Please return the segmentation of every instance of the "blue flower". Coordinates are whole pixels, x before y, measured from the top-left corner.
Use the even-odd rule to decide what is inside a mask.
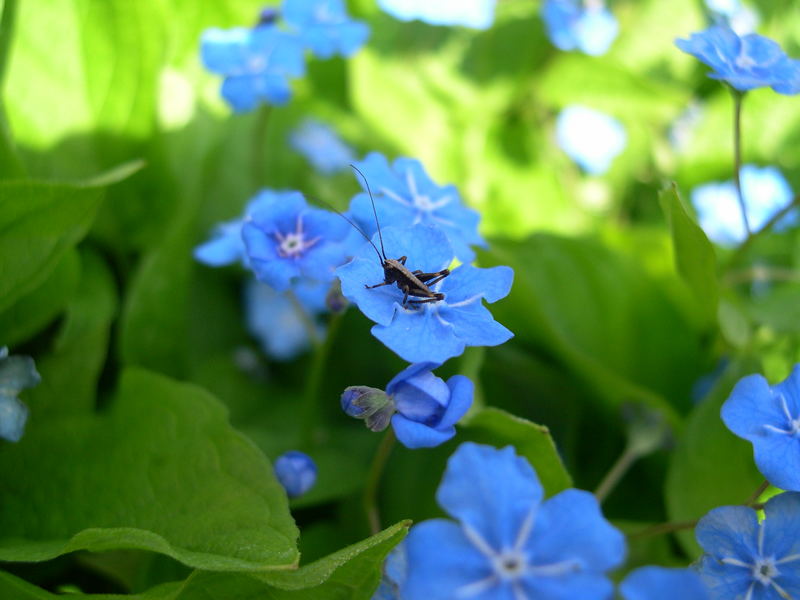
[[[578,0],[546,0],[542,7],[542,17],[545,23],[548,36],[554,45],[562,50],[573,50],[577,49],[586,54],[596,56],[602,55],[608,50],[618,33],[618,25],[617,21],[601,2],[586,6]]]
[[[231,106],[235,112],[246,112],[254,109],[262,102],[279,105],[287,103],[292,96],[288,78],[302,76],[305,71],[304,52],[302,44],[297,36],[280,30],[271,25],[261,25],[252,29],[240,28],[225,30],[214,28],[204,31],[201,42],[201,55],[204,65],[211,71],[225,76],[221,90],[222,96]]]
[[[800,598],[800,493],[789,492],[772,497],[764,507],[765,518],[760,524],[756,511],[746,506],[725,506],[714,509],[700,520],[695,531],[696,539],[706,554],[701,558],[698,569],[713,600],[784,600],[790,598]]]
[[[429,0],[378,0],[379,7],[387,13],[396,18],[403,21],[420,20],[431,25],[458,25],[478,29],[488,29],[493,23],[496,0],[437,0],[433,2]]]
[[[556,135],[558,146],[583,169],[593,175],[601,175],[609,169],[614,158],[626,147],[626,132],[621,123],[615,119],[601,112],[580,105],[572,105],[563,109],[557,118]]]
[[[212,267],[219,267],[229,265],[241,261],[244,267],[249,266],[246,250],[241,233],[243,225],[250,219],[250,215],[262,207],[266,208],[295,192],[277,191],[265,189],[258,192],[248,203],[240,218],[224,222],[215,226],[209,240],[195,247],[193,254],[197,261]]]
[[[289,140],[290,146],[304,156],[316,170],[323,174],[330,174],[347,169],[349,165],[355,161],[356,157],[352,149],[347,144],[343,142],[332,128],[316,120],[308,119],[290,134]]]
[[[778,93],[789,95],[800,93],[800,61],[788,58],[776,42],[765,37],[755,34],[748,34],[741,37],[726,24],[719,24],[697,33],[693,33],[688,40],[678,38],[675,42],[679,49],[694,56],[713,69],[709,77],[724,81],[738,91],[747,91],[755,88],[769,86]]]
[[[698,574],[690,569],[675,569],[652,566],[648,566],[634,570],[620,583],[619,590],[623,600],[709,600],[709,593]]]
[[[341,396],[342,409],[350,416],[365,419],[369,428],[378,432],[388,425],[390,417],[395,434],[400,442],[409,448],[435,447],[452,438],[456,432],[454,426],[468,410],[473,400],[474,385],[466,376],[454,375],[446,382],[432,373],[439,364],[422,362],[411,365],[394,377],[383,391],[363,386],[349,386]]]
[[[17,397],[22,390],[37,385],[41,380],[32,358],[25,356],[9,356],[7,347],[0,347],[0,438],[13,442],[19,441],[23,434],[28,415],[28,409]]]
[[[614,588],[604,573],[622,563],[626,552],[624,536],[604,519],[595,496],[585,491],[568,489],[543,502],[543,489],[533,468],[509,446],[500,450],[472,443],[463,443],[451,457],[437,495],[438,504],[459,523],[444,519],[429,520],[414,526],[405,541],[407,560],[406,580],[400,588],[403,600],[441,600],[453,598],[561,600],[565,599],[608,600]]]
[[[304,45],[320,58],[326,59],[338,54],[347,57],[355,53],[366,41],[369,36],[369,27],[364,23],[350,19],[346,12],[343,0],[283,0],[282,13],[287,24],[296,29]]]
[[[300,451],[292,450],[281,455],[274,461],[274,473],[290,498],[295,498],[304,494],[310,490],[316,482],[317,474],[317,467],[311,457]]]
[[[406,361],[443,363],[449,358],[460,355],[467,346],[493,346],[508,341],[514,334],[494,320],[481,301],[495,302],[509,293],[513,278],[512,268],[503,266],[482,269],[463,264],[429,288],[444,295],[444,300],[413,305],[413,299],[403,307],[403,292],[395,285],[386,285],[372,289],[364,287],[384,282],[385,274],[372,247],[364,243],[352,261],[337,269],[336,273],[342,283],[342,292],[350,301],[355,302],[366,316],[377,323],[371,330],[376,337]],[[410,271],[437,272],[449,266],[453,259],[453,253],[445,236],[440,229],[419,225],[409,228],[387,227],[382,233],[387,256],[391,258],[407,257],[406,266]],[[380,240],[377,235],[372,238],[377,246]]]
[[[762,375],[752,375],[745,377],[738,382],[721,409],[721,415],[725,425],[735,434],[753,443],[755,461],[762,474],[775,486],[785,490],[800,491],[800,365],[796,365],[787,379],[771,387]]]
[[[741,242],[746,238],[747,234],[742,218],[735,185],[732,181],[705,184],[692,190],[691,200],[698,214],[700,224],[710,239],[722,245],[733,245]],[[793,193],[789,185],[779,170],[774,167],[759,168],[754,165],[744,165],[741,171],[740,178],[745,208],[751,228],[758,230],[777,213],[792,201]],[[798,222],[798,211],[793,211],[776,224],[776,230],[784,229]]]
[[[308,206],[300,192],[271,192],[250,214],[242,229],[242,237],[244,241],[250,266],[259,280],[280,291],[287,290],[294,279],[304,277],[321,282],[331,282],[334,278],[334,269],[343,263],[352,252],[346,241],[354,238],[349,237],[351,226],[339,215],[332,212]]]
[[[400,600],[400,588],[406,577],[407,565],[407,561],[405,547],[405,543],[401,541],[389,554],[384,562],[382,578],[378,588],[373,595],[371,600]]]
[[[325,328],[316,322],[316,316],[326,311],[325,300],[329,285],[307,280],[300,280],[292,285],[290,290],[295,296],[295,302],[284,292],[278,292],[266,284],[251,279],[246,282],[244,293],[246,329],[258,340],[265,354],[277,360],[291,360],[308,349],[312,342],[309,336],[308,322],[314,325],[319,339],[325,336]]]
[[[446,234],[455,252],[456,257],[462,262],[471,262],[476,257],[470,245],[485,246],[485,242],[478,233],[477,228],[480,218],[477,212],[464,206],[457,189],[452,185],[440,186],[432,181],[418,160],[407,158],[398,158],[390,168],[386,158],[378,153],[370,153],[364,160],[356,164],[365,177],[374,195],[379,220],[382,226],[410,226],[418,224],[432,225],[441,228]],[[354,197],[351,203],[350,212],[369,234],[375,233],[376,227],[371,201],[365,192]],[[363,179],[359,176],[360,183],[365,186]]]

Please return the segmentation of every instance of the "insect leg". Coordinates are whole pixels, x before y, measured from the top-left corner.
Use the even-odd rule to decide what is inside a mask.
[[[387,285],[391,285],[393,282],[383,282],[378,284],[372,285],[366,285],[365,283],[365,288],[368,289],[372,289],[383,286]]]

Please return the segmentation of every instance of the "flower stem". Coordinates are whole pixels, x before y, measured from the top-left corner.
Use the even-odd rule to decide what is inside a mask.
[[[314,319],[302,305],[294,291],[290,288],[286,293],[286,294],[290,301],[294,310],[302,322],[308,336],[314,348],[317,348],[321,343],[320,337]]]
[[[735,251],[731,256],[727,263],[729,267],[735,265],[755,241],[757,239],[762,236],[770,230],[790,212],[795,209],[800,207],[800,193],[792,201],[779,211],[772,216],[759,230],[751,233],[745,240]]]
[[[657,524],[639,531],[628,535],[628,539],[638,539],[662,534],[671,533],[694,528],[697,524],[699,520],[692,520],[694,521],[671,522]]]
[[[737,90],[733,90],[734,110],[734,178],[738,201],[746,233],[748,237],[752,234],[748,219],[740,181],[741,163],[741,118],[742,102],[745,94]]]
[[[327,332],[323,341],[315,346],[309,373],[304,392],[302,412],[302,441],[309,446],[314,445],[314,440],[320,417],[320,391],[325,371],[326,362],[342,320],[343,313],[333,315],[329,323]]]
[[[763,493],[770,485],[769,481],[765,480],[753,494],[745,501],[744,505],[753,507],[757,502],[760,497]]]
[[[252,167],[254,183],[259,188],[264,184],[264,177],[263,177],[265,158],[264,150],[266,145],[268,128],[273,108],[268,104],[262,104],[258,110],[254,131],[252,155]]]
[[[377,504],[377,494],[381,478],[395,441],[395,435],[391,427],[386,430],[373,458],[363,496],[363,504],[369,525],[371,534],[377,534],[381,529],[379,510]]]
[[[628,446],[613,465],[601,482],[598,486],[594,494],[600,504],[602,504],[609,494],[618,484],[633,464],[640,456],[636,450]]]

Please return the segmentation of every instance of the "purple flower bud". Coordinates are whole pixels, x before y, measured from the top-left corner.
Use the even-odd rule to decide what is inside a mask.
[[[257,25],[272,25],[276,21],[280,14],[278,10],[272,7],[268,7],[261,10],[259,14],[259,19]]]
[[[349,386],[341,396],[341,405],[344,412],[350,416],[357,418],[364,419],[368,428],[373,431],[382,431],[388,427],[391,417],[396,411],[394,403],[390,397],[382,390],[365,386]]]
[[[293,450],[285,453],[276,459],[274,465],[274,473],[290,498],[294,498],[303,495],[312,488],[316,481],[317,473],[317,467],[313,460],[306,454],[299,451]]]

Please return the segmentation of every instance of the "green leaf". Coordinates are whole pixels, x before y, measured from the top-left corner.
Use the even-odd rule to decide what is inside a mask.
[[[746,501],[765,479],[754,466],[752,444],[739,438],[726,428],[720,416],[720,409],[736,381],[749,370],[749,366],[737,364],[731,366],[715,387],[710,396],[697,406],[690,416],[683,434],[671,458],[666,484],[665,497],[669,519],[675,522],[695,521],[714,507],[737,504]],[[678,537],[689,556],[696,556],[700,552],[692,530],[681,532]]]
[[[13,182],[0,182],[0,310],[4,310],[23,296],[33,291],[45,281],[68,249],[76,244],[86,235],[103,197],[104,189],[74,185],[17,181]]]
[[[459,434],[459,439],[491,444],[498,447],[513,445],[518,453],[527,458],[536,471],[548,497],[573,485],[572,481],[563,464],[547,427],[536,424],[498,409],[489,407],[478,412],[460,425],[463,436]]]
[[[37,360],[37,366],[44,381],[27,395],[33,414],[33,419],[38,420],[46,414],[75,414],[92,412],[96,404],[96,389],[100,373],[107,358],[109,333],[112,321],[117,311],[117,295],[115,282],[112,273],[102,258],[95,254],[87,252],[82,255],[83,270],[77,292],[67,307],[65,320],[58,334],[52,351]]]
[[[381,566],[388,552],[406,536],[409,522],[401,522],[367,539],[301,568],[296,571],[289,571],[247,575],[196,572],[170,600],[221,600],[231,598],[238,600],[368,600],[377,586],[381,576]]]
[[[573,239],[541,234],[520,242],[493,239],[491,252],[480,253],[481,265],[510,265],[516,273],[510,296],[491,306],[495,318],[516,334],[515,342],[543,349],[559,359],[584,381],[610,407],[619,407],[624,401],[641,401],[663,412],[672,423],[676,421],[675,406],[688,403],[689,391],[699,372],[699,334],[660,285],[648,276],[642,266],[593,240]]]
[[[42,329],[61,312],[74,293],[78,285],[81,267],[79,256],[77,250],[69,249],[52,272],[40,286],[19,299],[0,314],[0,338],[5,345],[12,346],[27,339]]]
[[[709,322],[713,322],[716,317],[719,294],[716,270],[716,258],[713,246],[702,229],[689,215],[682,202],[676,185],[672,184],[660,193],[659,200],[666,215],[671,229],[675,263],[678,272],[692,291],[703,313]]]
[[[192,567],[221,571],[259,571],[290,568],[299,560],[296,545],[297,530],[290,515],[284,491],[275,479],[269,463],[250,441],[229,426],[223,406],[201,389],[141,370],[131,368],[123,374],[118,394],[108,415],[67,417],[48,421],[29,420],[29,429],[20,444],[0,447],[0,506],[0,560],[33,562],[46,560],[80,549],[95,551],[130,548],[163,553]]]

